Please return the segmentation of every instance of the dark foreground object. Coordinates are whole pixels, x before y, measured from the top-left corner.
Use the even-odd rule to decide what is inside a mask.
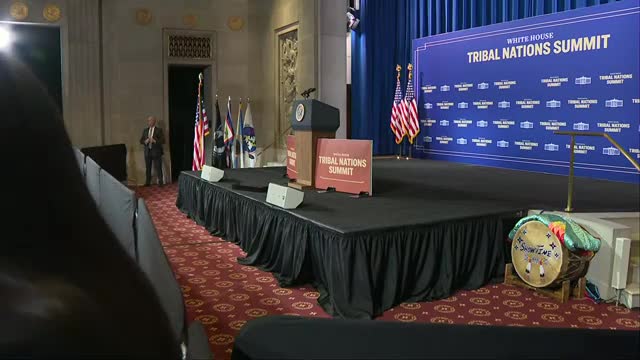
[[[232,360],[265,359],[475,359],[481,358],[504,359],[541,359],[545,358],[562,359],[637,359],[640,354],[640,334],[636,331],[621,331],[555,328],[476,326],[447,325],[335,319],[311,319],[295,317],[278,316],[257,319],[247,323],[236,338],[232,355]]]
[[[475,289],[503,274],[506,257],[504,242],[510,226],[530,208],[558,210],[565,206],[566,177],[432,161],[375,160],[373,171],[373,197],[355,199],[346,194],[306,191],[303,204],[296,210],[288,211],[266,204],[266,193],[247,190],[264,187],[270,182],[285,184],[284,168],[269,168],[226,170],[222,183],[211,183],[201,180],[197,172],[183,172],[179,179],[178,208],[212,232],[238,244],[248,255],[239,262],[273,272],[282,286],[312,281],[322,293],[318,303],[331,315],[352,318],[370,318],[404,301],[423,301],[447,297],[458,289]],[[637,211],[639,191],[637,185],[576,178],[576,211]]]

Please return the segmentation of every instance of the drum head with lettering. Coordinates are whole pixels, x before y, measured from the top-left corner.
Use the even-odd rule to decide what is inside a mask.
[[[520,227],[514,237],[511,250],[513,266],[520,277],[525,283],[535,287],[545,287],[551,284],[565,271],[567,266],[563,262],[565,255],[562,245],[558,239],[543,222],[535,221],[529,221]]]

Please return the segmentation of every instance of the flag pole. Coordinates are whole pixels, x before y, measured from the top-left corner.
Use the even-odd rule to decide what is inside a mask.
[[[198,84],[198,126],[200,130],[199,136],[200,152],[200,158],[198,159],[199,163],[198,167],[200,171],[203,166],[205,161],[204,150],[204,131],[202,111],[202,106],[201,96],[203,80],[203,75],[201,71],[198,76],[199,83]]]
[[[232,156],[231,154],[232,148],[230,147],[234,144],[232,140],[229,145],[225,144],[225,158],[227,163],[227,167],[229,168],[233,168]],[[227,115],[232,118],[231,119],[231,132],[233,131],[232,124],[233,121],[231,113],[231,96],[228,96],[227,111]],[[226,129],[228,125],[227,124],[227,116],[225,116],[225,132],[227,131]]]
[[[220,112],[216,110],[216,113],[217,114],[213,114],[213,108],[212,111],[212,116],[215,115],[217,119],[213,123],[214,127],[212,128],[213,130],[211,144],[212,144],[211,149],[211,161],[210,165],[215,166],[220,165],[216,163],[216,146],[217,148],[216,139],[216,133],[218,129],[217,122],[218,118],[218,114],[217,113]],[[218,94],[216,90],[215,97],[215,103],[216,109],[218,109]]]
[[[402,143],[404,139],[404,136],[403,138],[398,145],[398,153],[396,157],[397,161],[398,159],[399,161],[402,156]],[[401,80],[400,79],[401,73],[401,67],[398,63],[396,67],[397,75],[397,81]]]
[[[410,136],[408,147],[409,147],[408,154],[406,158],[406,160],[409,160],[411,158],[412,154],[412,142],[413,140]],[[412,74],[413,66],[410,62],[407,67],[408,75],[408,80],[409,82],[412,78]],[[408,135],[411,136],[411,134]]]
[[[243,110],[242,105],[243,107],[242,96],[239,99],[239,108],[237,125],[236,134],[236,140],[234,143],[234,149],[240,153],[236,153],[236,165],[240,168],[244,168],[244,157],[243,140],[242,136],[243,126],[243,116],[242,112]],[[239,149],[237,149],[236,145],[236,141],[239,145]]]

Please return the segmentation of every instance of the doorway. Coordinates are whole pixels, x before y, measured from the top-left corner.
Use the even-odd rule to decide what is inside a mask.
[[[177,180],[180,172],[192,169],[195,116],[197,103],[198,77],[199,73],[204,72],[205,66],[193,66],[171,65],[168,70],[168,89],[169,127],[171,170],[172,181]],[[202,95],[204,96],[204,85]]]
[[[15,57],[29,69],[36,78],[40,81],[47,91],[52,100],[58,107],[62,114],[62,81],[60,27],[32,24],[27,24],[5,23],[0,21],[0,27],[6,28],[12,35],[15,40],[11,45],[10,51]]]

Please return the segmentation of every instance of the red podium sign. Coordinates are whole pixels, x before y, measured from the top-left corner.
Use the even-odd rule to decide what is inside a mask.
[[[297,179],[296,155],[295,136],[293,135],[287,135],[287,160],[286,164],[287,170],[287,175],[289,179]]]
[[[322,138],[317,141],[316,171],[315,178],[315,187],[319,189],[333,188],[337,191],[356,194],[365,193],[372,195],[372,140],[360,140],[328,139]]]

